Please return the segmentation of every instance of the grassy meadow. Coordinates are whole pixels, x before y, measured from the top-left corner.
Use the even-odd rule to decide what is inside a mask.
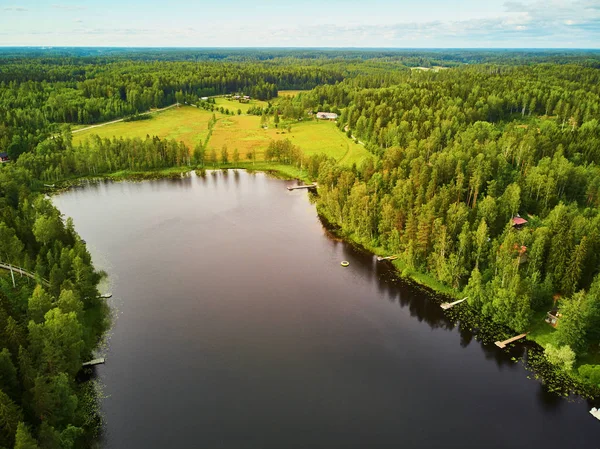
[[[252,100],[247,103],[240,103],[239,101],[224,97],[214,97],[215,102],[215,106],[219,107],[223,107],[237,114],[237,110],[240,109],[242,113],[246,114],[250,107],[255,107],[257,106],[263,108],[267,107],[267,102],[259,100]]]
[[[278,92],[278,96],[281,97],[291,97],[295,96],[300,93],[304,92],[308,92],[305,90],[279,90]]]
[[[241,161],[247,160],[247,154],[256,151],[257,161],[263,161],[265,152],[270,141],[288,138],[307,155],[323,153],[335,159],[342,164],[350,166],[354,163],[358,164],[371,155],[363,146],[355,143],[339,130],[333,122],[312,120],[299,122],[291,122],[291,132],[286,131],[287,123],[282,121],[277,129],[272,120],[265,129],[260,126],[260,117],[243,113],[239,115],[228,115],[215,111],[216,122],[207,145],[209,151],[214,148],[218,153],[224,145],[228,148],[230,156],[236,148],[239,152]],[[190,106],[184,106],[152,114],[149,120],[113,123],[85,130],[74,134],[73,141],[75,145],[83,142],[92,135],[97,135],[103,138],[123,137],[130,138],[151,136],[182,141],[191,149],[199,143],[204,143],[209,134],[208,125],[213,113]],[[246,108],[260,102],[255,101],[249,104],[242,104],[222,97],[216,99],[216,105],[233,111],[233,105]]]
[[[97,135],[103,138],[121,137],[126,138],[139,138],[143,139],[147,136],[157,136],[161,138],[183,141],[186,145],[192,148],[197,144],[204,141],[208,134],[208,125],[213,113],[190,106],[181,106],[150,115],[151,119],[128,122],[120,122],[89,129],[73,134],[73,143],[76,145],[82,142],[91,135]]]

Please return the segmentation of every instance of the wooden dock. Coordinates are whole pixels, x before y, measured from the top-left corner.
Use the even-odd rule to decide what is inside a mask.
[[[393,256],[382,257],[378,256],[377,259],[377,261],[390,260],[394,260],[398,258],[398,256],[396,255],[391,255]]]
[[[99,298],[106,299],[110,298],[112,297],[112,293],[107,293],[99,295]]]
[[[524,338],[527,334],[528,333],[525,333],[521,334],[511,338],[504,341],[496,341],[494,344],[500,348],[504,348],[509,344],[517,340]]]
[[[288,192],[289,191],[301,189],[306,189],[317,188],[317,183],[313,183],[315,184],[306,185],[290,186],[287,187]]]
[[[105,363],[105,358],[98,358],[84,363],[83,362],[82,367],[90,366],[94,366]]]
[[[455,301],[451,303],[443,303],[440,305],[443,310],[447,310],[451,308],[456,305],[461,303],[468,299],[467,297],[463,298],[463,299]]]

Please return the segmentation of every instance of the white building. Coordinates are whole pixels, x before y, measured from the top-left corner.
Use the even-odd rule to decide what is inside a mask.
[[[337,120],[338,116],[338,114],[325,112],[317,112],[317,119],[332,120]]]

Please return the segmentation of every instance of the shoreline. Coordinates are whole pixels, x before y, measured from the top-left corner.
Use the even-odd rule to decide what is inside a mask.
[[[216,164],[212,167],[195,168],[188,166],[173,167],[146,171],[121,171],[93,176],[76,177],[58,182],[56,187],[43,190],[48,194],[55,194],[84,185],[86,181],[92,182],[109,181],[119,182],[128,181],[143,181],[165,179],[180,179],[193,171],[244,170],[251,172],[262,172],[277,179],[290,180],[296,179],[305,182],[313,182],[302,169],[283,164],[264,162],[244,162],[236,164]],[[520,344],[525,350],[524,356],[514,362],[522,361],[526,370],[532,372],[534,379],[538,380],[550,391],[562,397],[578,396],[589,401],[600,397],[600,389],[586,383],[569,373],[561,370],[548,362],[544,354],[544,348],[534,339],[526,338],[525,342]],[[475,340],[482,344],[487,345],[513,336],[514,331],[483,316],[467,305],[450,309],[444,312],[448,319],[466,326],[473,334]],[[428,274],[409,269],[398,259],[389,263],[398,279],[424,291],[437,305],[448,299],[459,299],[459,292],[444,285]],[[367,246],[356,240],[330,219],[324,210],[317,205],[317,214],[324,228],[335,237],[371,255],[385,257],[391,255],[378,248]],[[507,352],[515,346],[507,346]]]

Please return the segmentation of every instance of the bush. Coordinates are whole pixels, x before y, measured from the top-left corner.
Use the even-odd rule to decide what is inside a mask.
[[[597,387],[600,387],[600,365],[581,365],[578,370],[579,375],[592,384]]]
[[[572,370],[575,359],[575,354],[573,350],[567,345],[556,347],[551,344],[548,344],[544,352],[548,360],[554,365],[566,371]]]

